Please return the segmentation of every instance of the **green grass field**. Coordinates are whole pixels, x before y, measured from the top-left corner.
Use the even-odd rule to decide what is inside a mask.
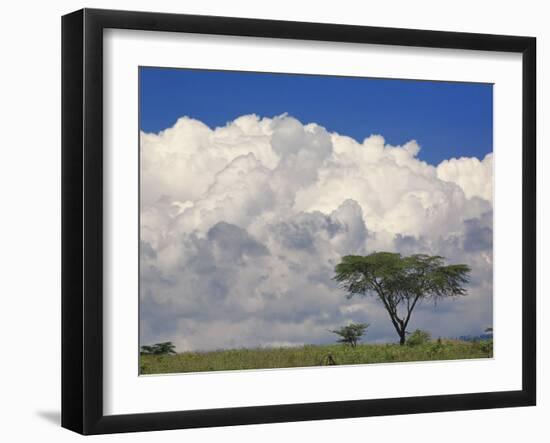
[[[301,347],[243,349],[225,350],[210,352],[186,352],[173,355],[141,355],[140,360],[140,374],[178,373],[211,371],[257,369],[303,367],[398,362],[446,360],[488,358],[493,356],[493,340],[471,341],[445,340],[435,341],[416,346],[401,346],[397,344],[360,344],[355,348],[340,344],[318,346],[308,345]]]

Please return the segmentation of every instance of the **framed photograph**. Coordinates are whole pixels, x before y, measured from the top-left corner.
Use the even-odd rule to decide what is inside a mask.
[[[535,38],[236,18],[84,9],[62,17],[62,426],[83,434],[93,434],[523,406],[536,404],[536,283]]]

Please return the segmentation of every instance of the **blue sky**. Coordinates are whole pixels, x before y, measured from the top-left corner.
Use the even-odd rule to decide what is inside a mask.
[[[272,117],[286,112],[304,123],[314,122],[328,129],[361,141],[372,134],[381,134],[391,145],[400,145],[414,138],[422,147],[419,158],[433,164],[452,157],[477,157],[481,159],[492,150],[493,139],[492,130],[492,85],[484,84],[319,76],[177,69],[142,67],[140,71],[140,128],[146,132],[158,132],[173,125],[178,118],[185,115],[199,120],[211,127],[221,126],[241,115],[254,113],[262,117]]]

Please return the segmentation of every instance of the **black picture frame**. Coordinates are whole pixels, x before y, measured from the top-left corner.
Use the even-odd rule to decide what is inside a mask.
[[[525,406],[536,405],[536,67],[536,38],[526,37],[416,30],[207,16],[83,9],[64,16],[62,20],[62,426],[82,434],[96,434],[311,420]],[[103,273],[103,87],[103,31],[108,28],[307,40],[509,52],[522,54],[523,77],[522,118],[523,223],[522,240],[522,390],[476,393],[295,404],[282,404],[262,406],[121,415],[103,415],[103,300],[102,295]]]

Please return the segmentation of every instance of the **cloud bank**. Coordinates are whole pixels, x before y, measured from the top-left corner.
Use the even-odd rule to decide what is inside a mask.
[[[181,117],[174,126],[157,134],[141,133],[141,257],[140,306],[141,340],[142,344],[172,340],[179,351],[334,342],[334,335],[328,331],[351,321],[372,323],[366,337],[368,341],[395,341],[397,336],[382,305],[372,298],[346,299],[333,280],[333,269],[343,255],[387,251],[444,255],[451,262],[468,263],[473,269],[468,296],[436,305],[423,304],[414,312],[410,327],[430,330],[434,336],[454,336],[479,333],[492,324],[492,153],[481,160],[474,158],[447,159],[436,167],[417,159],[420,146],[413,140],[401,146],[389,146],[381,135],[372,135],[360,143],[347,136],[329,132],[316,123],[304,124],[286,114],[270,119],[247,114],[215,130],[192,118]]]

